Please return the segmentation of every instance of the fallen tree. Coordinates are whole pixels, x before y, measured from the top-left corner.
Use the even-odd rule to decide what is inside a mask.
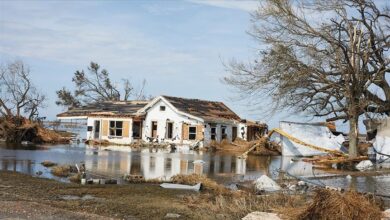
[[[29,67],[21,61],[14,61],[0,67],[0,139],[4,139],[6,142],[17,143],[24,141],[39,143],[46,142],[65,142],[69,140],[56,132],[44,128],[40,122],[39,111],[44,105],[46,98],[34,85],[31,80]]]
[[[2,117],[0,120],[0,139],[4,139],[8,143],[20,143],[25,141],[29,142],[38,143],[68,143],[70,139],[70,135],[61,134],[53,130],[48,129],[44,128],[42,124],[37,122],[34,122],[25,118],[15,118],[17,117],[10,118]]]

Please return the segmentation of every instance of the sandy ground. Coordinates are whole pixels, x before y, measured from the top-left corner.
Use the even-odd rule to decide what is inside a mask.
[[[218,213],[198,212],[188,207],[182,197],[191,194],[197,196],[197,192],[192,192],[162,189],[158,185],[148,184],[114,185],[92,185],[84,186],[76,184],[66,184],[47,179],[38,178],[18,173],[12,172],[0,171],[0,219],[163,219],[167,213],[172,213],[179,214],[181,219],[215,219]]]

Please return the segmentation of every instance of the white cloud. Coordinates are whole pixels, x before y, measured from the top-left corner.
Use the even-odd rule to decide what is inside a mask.
[[[189,1],[194,3],[208,5],[216,7],[226,8],[242,10],[250,12],[256,10],[259,5],[259,1],[255,0],[189,0]]]

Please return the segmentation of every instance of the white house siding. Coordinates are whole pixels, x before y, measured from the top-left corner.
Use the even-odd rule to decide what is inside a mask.
[[[247,140],[247,125],[244,123],[238,123],[237,128],[237,133],[238,131],[237,137],[242,139]]]
[[[145,119],[143,123],[143,135],[142,139],[145,141],[148,141],[147,137],[152,137],[151,130],[152,121],[157,121],[157,135],[160,142],[163,138],[165,142],[181,143],[186,144],[192,143],[195,141],[186,140],[182,140],[182,127],[183,123],[191,125],[197,125],[202,123],[186,116],[179,114],[172,109],[168,103],[161,99],[150,108],[147,112]],[[165,139],[166,131],[166,125],[168,121],[173,123],[173,134],[172,134],[174,141]],[[160,106],[165,106],[165,111],[160,111]]]
[[[94,133],[95,129],[94,127],[94,123],[96,120],[100,121],[100,137],[96,139],[99,140],[107,140],[110,142],[118,144],[128,144],[132,143],[133,139],[132,138],[132,119],[130,118],[117,118],[97,117],[88,117],[87,122],[87,126],[92,126],[94,130],[90,131],[87,131],[87,139],[90,140],[94,140]],[[129,124],[129,125],[126,132],[128,132],[128,137],[113,137],[109,136],[109,130],[108,131],[108,134],[103,134],[103,123],[104,119],[108,121],[108,129],[109,129],[109,125],[109,121],[120,121],[125,122],[126,120]],[[123,127],[122,135],[123,134],[125,134],[125,127]]]
[[[232,141],[233,133],[233,127],[237,127],[237,137],[241,137],[239,125],[225,124],[221,124],[211,123],[211,124],[214,124],[216,128],[216,137],[215,141],[220,142],[222,141],[221,136],[222,138],[222,126],[225,126],[226,128],[226,139],[230,142]],[[210,123],[205,123],[207,124],[206,125],[204,135],[204,144],[207,145],[211,143],[211,126]]]

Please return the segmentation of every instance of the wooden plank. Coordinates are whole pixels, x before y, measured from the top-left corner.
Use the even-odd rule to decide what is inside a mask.
[[[123,137],[129,137],[129,129],[130,131],[129,127],[129,123],[130,125],[129,121],[123,121],[123,125],[122,134]]]
[[[102,136],[108,136],[109,134],[109,121],[107,120],[102,120]]]
[[[203,140],[204,136],[203,129],[204,126],[202,124],[198,124],[200,125],[197,125],[196,130],[197,134],[196,132],[196,140]]]
[[[189,128],[188,124],[184,123],[182,125],[182,140],[188,140],[189,138]]]

